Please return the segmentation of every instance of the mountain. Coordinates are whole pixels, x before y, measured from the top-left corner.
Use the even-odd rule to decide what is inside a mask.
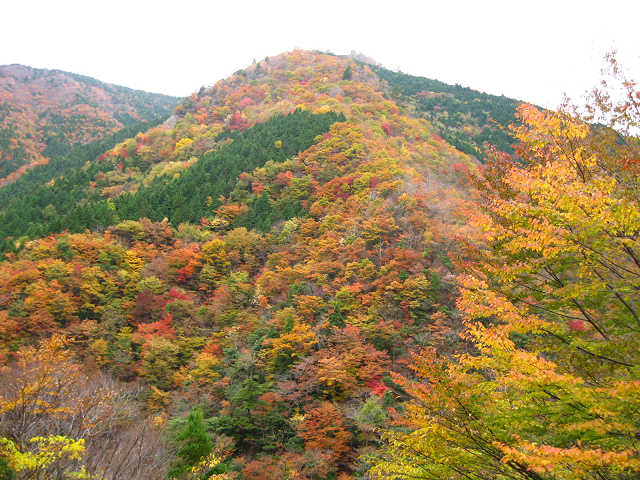
[[[37,69],[21,65],[0,66],[0,185],[17,178],[28,169],[68,152],[72,146],[86,144],[118,131],[137,122],[152,120],[158,117],[168,115],[178,102],[178,98],[135,90],[101,82],[92,78],[56,70]]]
[[[379,77],[387,82],[390,87],[392,96],[409,107],[417,115],[422,116],[436,126],[445,140],[464,152],[482,159],[487,157],[487,144],[509,154],[514,154],[513,146],[515,140],[508,127],[516,121],[516,108],[521,102],[507,97],[491,95],[458,85],[449,85],[439,81],[388,70],[374,64],[372,68]]]
[[[118,140],[103,150],[89,146],[60,158],[61,174],[39,167],[7,187],[12,193],[0,207],[0,224],[7,260],[0,264],[0,354],[14,362],[6,371],[16,388],[0,398],[0,433],[25,449],[28,433],[10,428],[15,409],[10,392],[34,391],[25,401],[38,405],[30,433],[84,439],[87,472],[110,478],[190,478],[202,471],[246,479],[297,478],[304,479],[365,478],[367,455],[375,452],[379,428],[389,425],[389,412],[402,411],[406,395],[395,381],[396,373],[405,373],[413,353],[430,346],[447,355],[462,350],[453,259],[464,257],[471,227],[465,220],[470,198],[475,198],[468,173],[478,170],[490,132],[501,132],[515,101],[390,72],[352,57],[297,50],[260,61],[184,99],[167,121]],[[67,370],[79,378],[55,382],[55,395],[46,385]],[[466,153],[447,141],[449,135],[472,146]],[[91,407],[75,410],[79,398]],[[67,468],[80,468],[72,457]]]
[[[290,112],[313,96],[324,96],[314,111],[328,111],[330,107],[347,114],[342,87],[336,84],[347,72],[355,85],[375,86],[381,96],[378,101],[393,99],[410,117],[423,117],[431,126],[431,139],[448,143],[478,159],[485,158],[489,142],[501,150],[511,153],[513,139],[508,130],[509,122],[515,122],[515,100],[490,95],[436,81],[394,72],[347,57],[316,53],[316,59],[324,59],[321,65],[310,64],[309,68],[318,68],[334,77],[316,75],[316,86],[304,79],[311,74],[297,67],[297,80],[290,80],[289,64],[279,56],[256,63],[209,89],[203,88],[178,106],[173,116],[162,125],[145,132],[143,125],[129,127],[131,132],[140,132],[98,156],[95,152],[109,144],[104,142],[94,148],[76,151],[47,168],[41,167],[11,188],[0,189],[0,234],[0,251],[12,248],[10,238],[34,238],[66,229],[78,233],[87,228],[103,228],[121,219],[136,219],[143,216],[156,220],[166,217],[174,221],[198,221],[212,208],[202,200],[212,196],[214,205],[222,192],[201,190],[196,194],[193,188],[176,187],[187,180],[173,178],[247,127],[263,121],[278,112]],[[183,198],[189,198],[189,206],[181,206],[182,213],[174,218],[168,213],[177,199],[149,199],[166,194],[159,193],[174,188],[183,188]],[[392,134],[392,125],[385,121],[381,127],[388,136]],[[201,164],[186,175],[191,176],[208,160],[202,159]],[[325,88],[331,82],[332,89]]]

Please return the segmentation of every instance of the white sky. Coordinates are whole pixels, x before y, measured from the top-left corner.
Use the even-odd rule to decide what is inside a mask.
[[[55,68],[95,77],[100,80],[149,91],[184,96],[258,60],[295,48],[328,50],[342,55],[356,49],[392,69],[466,86],[490,93],[502,94],[549,107],[558,107],[564,91],[576,99],[598,82],[603,54],[615,47],[619,52],[619,59],[633,78],[640,79],[640,0],[504,0],[385,0],[242,1],[238,0],[77,0],[0,0],[0,64],[19,63],[41,68]]]

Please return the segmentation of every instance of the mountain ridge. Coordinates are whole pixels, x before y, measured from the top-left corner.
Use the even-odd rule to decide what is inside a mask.
[[[0,161],[0,184],[15,180],[26,170],[38,164],[44,163],[51,157],[63,155],[74,145],[88,143],[138,121],[149,120],[168,113],[178,99],[173,97],[145,92],[102,82],[93,78],[59,70],[40,69],[18,64],[0,66]]]
[[[92,76],[56,68],[50,68],[36,67],[29,65],[17,63],[13,63],[9,64],[4,64],[0,65],[0,70],[9,70],[12,66],[20,69],[39,72],[47,72],[69,76],[80,81],[97,85],[105,85],[121,89],[129,90],[131,91],[180,99],[181,97],[159,92],[153,92],[137,88],[134,88],[112,82],[103,81]]]

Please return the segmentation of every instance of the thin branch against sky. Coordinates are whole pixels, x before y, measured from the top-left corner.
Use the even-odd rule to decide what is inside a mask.
[[[536,2],[492,1],[345,1],[328,0],[320,2],[280,1],[211,1],[185,0],[180,2],[115,0],[107,2],[26,0],[3,4],[3,27],[0,31],[0,64],[19,63],[42,68],[55,68],[87,75],[105,81],[154,92],[183,96],[211,84],[252,62],[296,47],[326,50],[342,55],[356,49],[389,68],[533,102],[550,108],[560,104],[564,92],[575,98],[597,83],[603,55],[615,47],[633,77],[640,78],[640,57],[636,24],[640,8],[634,1],[612,0],[606,2],[541,0]]]

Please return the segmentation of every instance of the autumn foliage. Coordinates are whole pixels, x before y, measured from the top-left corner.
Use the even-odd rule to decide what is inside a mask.
[[[413,356],[414,379],[398,376],[394,378],[410,396],[405,415],[398,417],[409,433],[388,432],[385,451],[375,470],[383,478],[496,478],[505,479],[634,478],[640,470],[638,455],[638,332],[639,320],[637,287],[640,263],[638,177],[633,160],[640,152],[638,140],[629,134],[637,127],[640,95],[633,89],[634,83],[624,80],[625,96],[612,96],[597,90],[587,112],[609,119],[609,126],[591,126],[570,112],[544,112],[526,104],[518,110],[524,125],[514,130],[526,165],[491,164],[477,180],[482,208],[468,221],[477,226],[477,236],[470,238],[458,280],[461,290],[457,305],[463,315],[470,351],[448,360],[431,349]],[[611,98],[623,98],[618,105]]]
[[[522,106],[512,134],[521,146],[513,156],[497,150],[485,163],[453,147],[441,129],[412,111],[436,97],[442,106],[448,97],[420,88],[420,100],[396,96],[372,66],[344,57],[297,50],[258,62],[185,99],[167,122],[118,142],[71,176],[52,179],[45,231],[38,239],[36,223],[6,240],[7,260],[0,263],[0,353],[3,365],[0,401],[0,467],[28,478],[19,460],[58,448],[42,471],[114,479],[158,478],[293,479],[407,478],[498,479],[631,478],[637,471],[637,277],[640,262],[637,166],[638,144],[632,134],[637,95],[631,90],[625,107],[600,94],[592,119],[607,111],[617,129],[589,125],[575,115]],[[77,196],[56,197],[55,184],[78,179]],[[474,153],[483,136],[473,124]],[[53,203],[71,208],[63,218]]]
[[[349,478],[357,472],[359,455],[373,444],[376,429],[386,424],[386,408],[398,404],[390,371],[404,371],[409,352],[429,343],[428,326],[437,318],[440,333],[455,327],[452,266],[444,252],[458,249],[452,235],[462,227],[458,216],[439,213],[463,210],[467,177],[452,173],[452,165],[465,172],[475,169],[472,159],[444,142],[432,139],[435,132],[429,122],[405,115],[394,101],[386,97],[386,87],[368,66],[330,55],[296,51],[263,61],[189,98],[177,110],[173,121],[126,139],[92,162],[91,194],[109,199],[83,207],[83,215],[119,215],[138,189],[147,191],[159,209],[167,208],[167,219],[121,218],[102,232],[62,233],[24,242],[0,266],[0,351],[8,364],[16,361],[16,349],[61,332],[67,335],[66,348],[91,369],[145,390],[137,399],[170,443],[163,452],[189,450],[189,441],[179,436],[188,412],[201,408],[205,427],[198,429],[201,445],[212,445],[212,475],[234,472],[248,478]],[[233,167],[248,166],[228,179],[211,178],[221,193],[214,198],[200,195],[202,176],[187,182],[208,158],[221,162],[227,152],[235,152]],[[203,212],[194,224],[174,222],[173,216],[197,199]],[[189,195],[157,197],[153,193],[182,184]],[[256,147],[255,131],[270,135],[264,146]],[[154,215],[152,200],[141,205]],[[69,438],[89,438],[80,431]],[[190,457],[189,468],[201,464]],[[342,78],[348,64],[351,78]]]
[[[44,70],[18,65],[0,66],[0,185],[14,181],[30,169],[68,152],[72,146],[88,143],[118,131],[128,124],[142,120],[153,120],[156,116],[167,115],[178,99],[172,97],[144,92],[102,83],[90,78],[55,70]]]

